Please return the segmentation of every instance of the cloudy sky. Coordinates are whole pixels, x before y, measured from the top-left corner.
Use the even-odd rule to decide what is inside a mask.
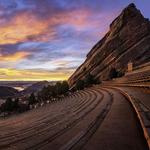
[[[122,9],[132,2],[134,2],[146,18],[150,18],[150,0],[134,0],[136,1],[128,0],[0,0],[0,80],[58,80],[67,79],[73,72],[84,60],[87,54],[97,41],[101,39],[109,29],[109,24],[118,16]]]

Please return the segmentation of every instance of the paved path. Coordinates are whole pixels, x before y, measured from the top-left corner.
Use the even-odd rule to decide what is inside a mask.
[[[147,149],[144,138],[143,138],[141,130],[134,112],[133,113],[133,109],[129,103],[121,94],[114,90],[108,90],[113,93],[114,97],[114,101],[110,111],[108,115],[105,119],[102,125],[97,131],[95,134],[83,149],[90,150],[94,149],[95,150],[101,150],[99,149],[106,150],[145,150]]]
[[[146,88],[131,87],[120,87],[122,90],[126,92],[133,97],[139,100],[143,103],[148,107],[149,107],[150,110],[150,89]]]
[[[98,87],[94,87],[81,91],[77,92],[65,98],[61,101],[53,103],[47,105],[30,111],[23,114],[6,119],[0,121],[0,150],[33,150],[37,149],[44,150],[71,150],[69,149],[77,150],[81,149],[92,150],[100,150],[98,149],[107,150],[146,150],[148,149],[143,135],[138,121],[133,109],[129,103],[122,94],[115,90]]]

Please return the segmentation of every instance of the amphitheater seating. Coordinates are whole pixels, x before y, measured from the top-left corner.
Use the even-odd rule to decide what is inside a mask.
[[[133,86],[146,87],[150,87],[150,67],[149,65],[147,66],[142,67],[144,68],[138,67],[134,71],[127,73],[126,73],[124,77],[114,79],[111,81],[108,82],[106,81],[102,83],[107,84],[113,84],[118,85]]]

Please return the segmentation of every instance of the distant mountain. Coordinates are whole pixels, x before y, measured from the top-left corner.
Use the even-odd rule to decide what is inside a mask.
[[[0,98],[9,97],[14,96],[19,93],[17,90],[11,87],[4,86],[0,86]]]
[[[2,86],[15,87],[20,87],[25,88],[37,82],[38,81],[0,81],[0,85]]]
[[[87,57],[85,61],[73,74],[69,79],[68,81],[69,81],[70,86],[74,86],[76,82],[80,79],[84,79],[88,73],[90,73],[97,79],[101,80],[105,80],[109,79],[109,75],[112,68],[116,68],[117,70],[124,71],[126,70],[128,62],[131,61],[133,62],[134,66],[137,66],[150,61],[150,23],[149,19],[145,19],[141,13],[136,7],[134,4],[130,4],[127,8],[125,8],[119,16],[111,23],[109,32],[97,43],[87,55]]]
[[[48,86],[50,83],[47,81],[40,81],[38,82],[37,82],[28,87],[24,90],[20,92],[22,95],[27,94],[35,93],[41,90],[44,86]]]

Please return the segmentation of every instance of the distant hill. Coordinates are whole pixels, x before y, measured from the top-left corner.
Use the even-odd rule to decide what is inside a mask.
[[[27,94],[35,93],[41,90],[44,86],[48,86],[50,83],[47,81],[40,81],[38,82],[37,82],[28,87],[24,90],[20,92],[22,95]]]
[[[38,81],[0,81],[0,86],[14,87],[12,88],[17,87],[27,88],[27,87],[32,85],[33,84],[37,82]]]
[[[85,79],[85,78],[89,73],[93,75],[97,80],[105,80],[109,79],[109,75],[112,69],[115,68],[121,72],[125,72],[127,68],[128,61],[132,61],[134,66],[142,65],[143,64],[150,61],[150,23],[149,19],[144,18],[140,11],[138,10],[134,4],[130,4],[129,6],[125,8],[119,16],[111,23],[109,32],[97,43],[87,55],[87,57],[85,61],[73,74],[69,79],[68,81],[69,81],[70,86],[74,86],[78,80],[80,80]]]
[[[0,98],[9,97],[14,96],[19,93],[17,90],[11,87],[4,86],[0,86]]]

